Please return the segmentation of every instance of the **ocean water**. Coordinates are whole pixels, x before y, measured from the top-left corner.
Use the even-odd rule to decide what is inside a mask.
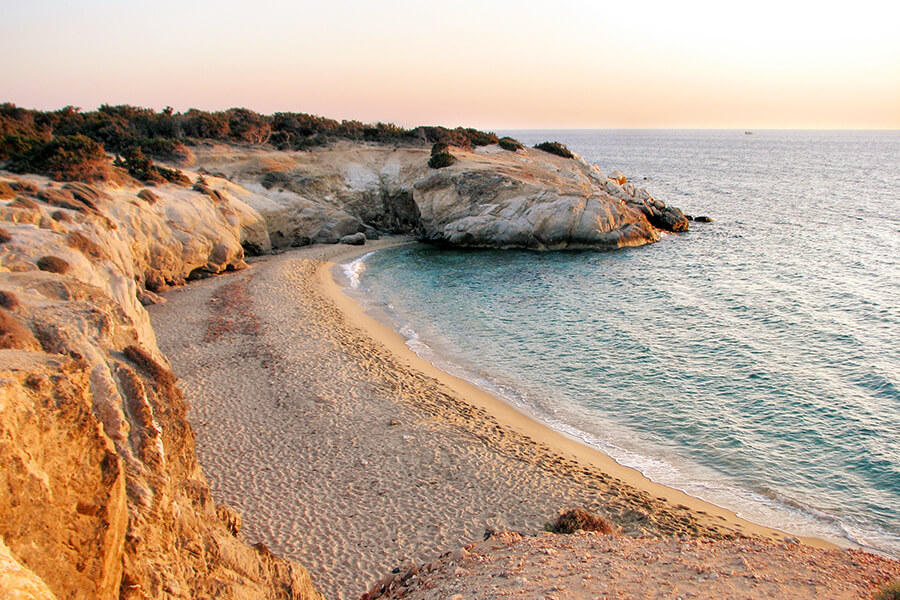
[[[559,140],[608,173],[617,168],[656,197],[691,214],[712,216],[714,223],[694,223],[689,233],[665,235],[658,244],[610,252],[455,251],[415,245],[375,252],[345,267],[356,293],[372,311],[402,333],[416,352],[448,371],[471,380],[558,429],[578,437],[657,481],[734,510],[750,520],[800,534],[847,540],[900,557],[900,132],[670,131],[506,131],[529,145],[546,140]]]

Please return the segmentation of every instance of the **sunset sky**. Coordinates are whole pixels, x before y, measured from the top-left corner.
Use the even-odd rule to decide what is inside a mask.
[[[0,0],[0,100],[31,108],[56,109],[69,104],[93,110],[103,103],[216,110],[240,105],[261,112],[298,111],[342,119],[503,129],[522,128],[900,128],[900,3],[866,0],[844,3],[757,0],[751,3],[631,0],[617,4],[591,1],[483,0],[353,2],[159,0],[143,3],[85,0],[81,2]]]

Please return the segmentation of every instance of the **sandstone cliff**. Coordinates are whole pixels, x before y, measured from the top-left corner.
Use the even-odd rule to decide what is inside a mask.
[[[186,404],[160,351],[141,302],[157,300],[152,290],[244,265],[242,242],[268,249],[268,237],[259,214],[231,197],[168,186],[148,194],[139,187],[59,185],[40,178],[1,178],[17,191],[0,205],[1,232],[0,257],[0,461],[4,465],[0,499],[0,597],[29,593],[41,598],[319,598],[304,568],[272,556],[264,547],[252,548],[239,539],[240,517],[225,506],[215,506],[194,454],[193,433],[186,418]]]

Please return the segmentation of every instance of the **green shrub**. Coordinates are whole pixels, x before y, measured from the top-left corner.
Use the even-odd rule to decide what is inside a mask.
[[[599,532],[605,534],[613,534],[615,530],[611,523],[602,517],[594,515],[583,509],[577,508],[568,510],[559,515],[555,520],[545,525],[545,530],[559,534],[571,534],[579,530]]]
[[[535,145],[534,148],[568,159],[574,158],[574,154],[564,145],[558,142],[550,142],[548,141]]]
[[[180,141],[172,139],[160,138],[148,138],[140,141],[139,145],[144,153],[153,159],[173,163],[182,166],[190,164],[195,158],[193,151]]]
[[[179,170],[154,165],[151,159],[144,154],[140,146],[134,146],[124,151],[121,156],[116,158],[115,165],[126,169],[131,176],[141,181],[160,183],[168,182],[186,186],[190,184],[190,180]]]
[[[499,139],[499,145],[504,149],[513,152],[525,149],[522,143],[515,139],[507,136]]]
[[[32,172],[47,175],[57,180],[76,181],[104,181],[109,179],[111,172],[110,165],[102,146],[95,141],[81,134],[69,136],[59,136],[48,142],[40,143],[22,154],[14,156],[10,162],[9,169],[18,173]]]
[[[438,142],[433,145],[431,151],[431,156],[434,156],[438,154],[448,152],[449,146],[448,142]]]
[[[448,152],[441,152],[431,156],[428,162],[428,166],[435,169],[443,168],[453,164],[457,161],[454,156]]]
[[[37,265],[40,270],[60,274],[64,274],[69,270],[70,266],[68,262],[56,256],[44,256],[37,261]]]
[[[900,600],[900,579],[882,586],[872,600]]]

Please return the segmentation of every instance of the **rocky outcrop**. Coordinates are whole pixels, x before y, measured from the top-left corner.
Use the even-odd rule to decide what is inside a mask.
[[[689,223],[681,211],[653,198],[647,191],[633,185],[618,171],[608,177],[579,157],[569,159],[532,149],[510,152],[497,145],[480,147],[473,151],[451,148],[457,161],[449,167],[434,169],[428,167],[429,152],[424,148],[405,148],[345,143],[315,152],[276,152],[268,150],[218,146],[197,150],[197,163],[210,172],[222,173],[251,193],[242,198],[265,218],[274,247],[338,241],[344,236],[362,232],[372,237],[382,234],[414,234],[424,241],[455,246],[488,247],[521,247],[539,249],[574,248],[611,248],[640,245],[658,240],[660,231],[685,231]]]
[[[156,187],[150,203],[139,187],[58,186],[40,178],[2,178],[19,192],[0,206],[0,218],[10,238],[0,245],[0,291],[3,299],[0,353],[0,461],[4,466],[0,494],[0,596],[11,597],[28,592],[39,598],[319,598],[302,566],[276,558],[263,547],[251,547],[239,538],[239,518],[227,508],[215,505],[195,456],[193,432],[186,418],[186,404],[160,351],[139,296],[186,280],[244,267],[242,242],[269,249],[267,233],[260,215],[230,195],[226,184],[219,196],[172,186]],[[39,270],[38,262],[52,256],[70,265],[67,270]]]

